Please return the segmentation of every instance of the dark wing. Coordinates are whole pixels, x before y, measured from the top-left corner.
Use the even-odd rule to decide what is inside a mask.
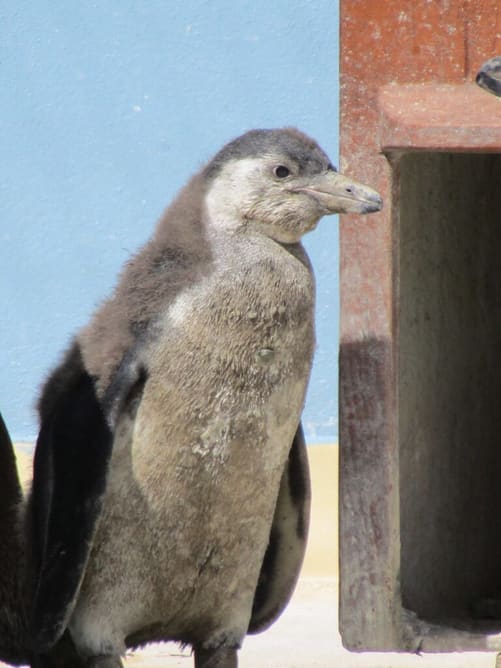
[[[31,623],[33,646],[38,653],[44,653],[57,642],[63,633],[72,611],[85,570],[102,504],[106,487],[108,466],[113,444],[113,428],[123,408],[132,399],[137,400],[137,387],[144,385],[145,373],[135,365],[133,352],[125,356],[103,400],[98,399],[93,379],[85,368],[78,343],[75,343],[60,366],[46,382],[39,406],[41,417],[41,427],[35,451],[33,485],[29,508],[32,526],[32,539],[36,578]]]
[[[0,659],[15,664],[26,663],[28,659],[28,644],[26,632],[25,605],[23,590],[22,556],[24,547],[19,529],[19,506],[22,499],[22,493],[17,471],[15,454],[7,428],[0,413]]]
[[[4,512],[4,509],[15,507],[22,498],[22,492],[18,476],[16,464],[16,459],[13,446],[6,425],[0,413],[0,496],[0,507]],[[4,517],[0,517],[0,521],[3,521]]]
[[[310,488],[309,469],[303,430],[299,424],[282,477],[267,550],[265,555],[255,595],[252,614],[248,634],[258,633],[270,626],[283,611],[292,595],[302,563],[306,546],[309,523],[310,499]]]
[[[34,650],[45,653],[59,639],[64,630],[83,576],[94,533],[95,524],[99,516],[106,483],[107,468],[112,446],[112,434],[102,407],[97,397],[93,380],[85,369],[78,344],[75,343],[60,366],[45,385],[40,403],[41,427],[35,450],[33,484],[29,508],[32,525],[32,543],[36,577],[31,623]]]

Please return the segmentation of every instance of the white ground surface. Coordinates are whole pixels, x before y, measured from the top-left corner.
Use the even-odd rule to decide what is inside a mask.
[[[333,577],[306,577],[301,580],[291,603],[279,621],[265,633],[247,638],[240,653],[239,668],[495,668],[496,654],[474,653],[422,655],[364,653],[355,655],[343,649],[337,627],[337,579]],[[128,657],[126,663],[127,668],[165,668],[178,667],[191,668],[194,662],[188,650],[181,651],[177,646],[169,644],[151,646]]]

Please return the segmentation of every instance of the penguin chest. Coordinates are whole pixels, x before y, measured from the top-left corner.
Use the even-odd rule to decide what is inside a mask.
[[[272,289],[255,268],[256,276],[249,276],[239,285],[225,276],[183,295],[171,307],[164,318],[162,333],[150,350],[148,365],[149,373],[134,428],[133,460],[138,479],[148,480],[152,470],[159,471],[151,462],[164,461],[162,468],[183,485],[193,471],[202,482],[207,478],[211,485],[228,482],[233,495],[238,495],[247,479],[250,490],[253,481],[266,480],[266,475],[280,473],[299,421],[310,371],[314,344],[313,317],[313,293],[310,276],[306,271],[304,282],[290,281],[274,272]]]
[[[170,526],[164,550],[176,550],[175,563],[191,586],[191,601],[183,610],[187,618],[226,610],[229,618],[236,616],[237,610],[246,618],[241,627],[246,628],[261,564],[268,541],[281,475],[300,418],[311,364],[313,340],[311,295],[302,293],[299,307],[297,294],[293,294],[294,304],[284,296],[277,301],[250,289],[244,305],[241,300],[241,286],[225,286],[216,290],[217,300],[206,294],[183,304],[184,318],[177,327],[168,326],[151,357],[152,368],[137,415],[132,448],[134,476],[158,519],[159,526]],[[179,317],[178,304],[174,306],[174,316]]]

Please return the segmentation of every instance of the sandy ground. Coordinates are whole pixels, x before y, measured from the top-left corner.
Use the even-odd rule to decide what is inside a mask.
[[[369,653],[357,654],[348,652],[343,648],[337,627],[337,448],[333,446],[315,446],[309,449],[313,491],[312,514],[309,544],[301,579],[291,602],[281,618],[267,631],[257,636],[248,636],[240,653],[239,668],[496,668],[496,655],[489,653],[472,653],[421,655]],[[126,668],[153,668],[192,667],[193,661],[189,649],[183,650],[173,643],[151,645],[126,657]],[[29,482],[31,462],[26,446],[17,449],[21,480]]]

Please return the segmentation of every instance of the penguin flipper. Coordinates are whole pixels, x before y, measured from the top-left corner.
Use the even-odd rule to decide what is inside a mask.
[[[0,506],[2,510],[7,507],[15,506],[23,497],[16,464],[16,458],[14,450],[7,427],[0,412],[0,496]]]
[[[23,594],[24,570],[24,554],[25,546],[19,529],[21,520],[19,510],[23,495],[17,471],[15,452],[6,426],[0,413],[0,660],[17,665],[29,661],[29,648],[26,630],[26,601]]]
[[[34,477],[29,509],[32,525],[32,539],[36,578],[31,620],[31,633],[35,651],[41,653],[48,651],[62,635],[71,613],[84,573],[103,499],[113,439],[103,408],[96,394],[93,380],[85,368],[78,343],[75,343],[60,366],[47,382],[40,402],[41,428],[37,442],[34,461]]]
[[[309,469],[305,441],[302,427],[299,423],[290,451],[288,459],[282,476],[267,550],[263,562],[254,599],[253,609],[248,634],[258,633],[269,627],[283,611],[292,596],[302,564],[306,547],[309,524],[310,504],[311,499]]]

